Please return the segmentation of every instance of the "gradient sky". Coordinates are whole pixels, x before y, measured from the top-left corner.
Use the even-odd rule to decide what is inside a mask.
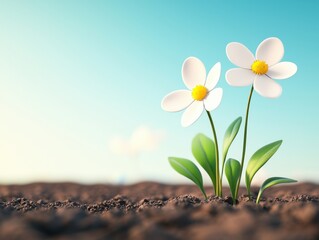
[[[204,114],[195,124],[183,129],[180,124],[181,113],[166,113],[160,107],[161,99],[171,91],[184,88],[181,76],[181,66],[186,57],[195,56],[201,59],[208,70],[219,60],[222,65],[222,75],[218,85],[224,89],[224,96],[220,107],[212,113],[220,142],[229,123],[244,114],[250,87],[236,88],[227,85],[224,75],[227,69],[234,67],[226,57],[225,50],[227,43],[234,41],[241,42],[254,52],[260,42],[265,38],[276,36],[283,41],[285,48],[284,60],[298,64],[298,73],[291,78],[280,82],[283,88],[283,95],[276,100],[263,98],[257,94],[253,94],[248,138],[247,159],[259,148],[275,140],[283,139],[283,144],[277,153],[266,165],[259,177],[282,176],[305,180],[319,181],[318,136],[319,110],[317,106],[319,98],[318,56],[319,52],[319,1],[221,1],[191,1],[183,0],[140,1],[32,0],[25,1],[1,0],[0,7],[0,183],[19,183],[37,181],[77,181],[89,183],[94,182],[132,182],[142,180],[156,180],[168,182],[181,182],[185,179],[173,171],[167,161],[167,156],[178,156],[192,159],[190,146],[193,136],[200,131],[211,137],[209,122]],[[154,146],[139,147],[138,153],[114,152],[109,146],[114,139],[131,141],[138,129],[148,129],[144,135],[154,140]],[[239,160],[241,154],[242,130],[228,155]]]

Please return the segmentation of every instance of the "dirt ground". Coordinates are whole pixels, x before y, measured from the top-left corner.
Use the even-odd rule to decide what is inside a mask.
[[[133,239],[137,240],[150,239],[154,240],[163,239],[167,240],[174,239],[237,239],[279,240],[291,239],[296,240],[319,239],[319,185],[308,183],[301,183],[293,185],[285,185],[266,190],[261,204],[257,205],[248,199],[245,195],[241,195],[237,206],[232,206],[227,187],[224,191],[225,198],[219,198],[212,195],[212,188],[207,188],[209,198],[206,202],[194,185],[170,185],[148,182],[125,186],[109,185],[83,185],[72,183],[37,183],[26,185],[0,185],[0,239],[8,240],[13,239],[35,240],[40,239],[102,239]],[[258,189],[253,187],[253,194],[257,194]]]

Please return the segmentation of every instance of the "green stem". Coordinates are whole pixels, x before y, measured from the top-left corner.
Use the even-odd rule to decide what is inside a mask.
[[[210,113],[208,112],[210,111],[206,111],[208,115],[208,116],[211,126],[214,138],[215,144],[215,148],[216,166],[216,191],[215,191],[217,196],[221,196],[221,189],[219,173],[219,157],[218,144],[217,137],[213,121]]]
[[[261,191],[259,191],[256,201],[256,204],[258,204],[260,200],[261,195]]]
[[[200,188],[201,191],[204,196],[205,200],[209,199],[208,198],[204,189]]]
[[[222,188],[222,182],[223,178],[224,168],[226,158],[226,154],[224,158],[223,157],[222,166],[220,180],[220,184]]]
[[[251,100],[254,89],[252,85],[250,92],[250,94],[248,100],[246,111],[245,121],[244,132],[243,146],[241,162],[241,166],[239,178],[237,184],[235,193],[236,195],[236,200],[238,196],[238,193],[240,185],[243,168],[245,156],[246,151],[247,133],[248,124],[248,120],[250,105]]]

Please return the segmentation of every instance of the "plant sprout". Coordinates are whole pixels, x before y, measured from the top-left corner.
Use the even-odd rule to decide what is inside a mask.
[[[222,153],[223,155],[221,175],[220,180],[221,178],[221,184],[222,182],[223,175],[225,162],[228,152],[228,151],[238,132],[242,121],[242,117],[239,117],[233,121],[227,129],[224,136],[223,149]],[[237,181],[236,182],[237,184]]]
[[[282,143],[281,139],[280,141],[274,142],[267,145],[263,147],[256,151],[250,159],[248,163],[248,165],[246,169],[246,186],[248,195],[250,196],[251,192],[250,193],[251,183],[253,178],[259,169],[273,156],[278,149]]]
[[[229,183],[230,190],[232,195],[233,203],[233,205],[236,201],[237,197],[236,188],[237,182],[239,178],[240,170],[241,167],[239,161],[238,161],[234,159],[228,159],[226,163],[225,172],[225,174]]]
[[[196,184],[204,195],[205,199],[207,199],[207,196],[204,189],[203,185],[203,181],[202,176],[199,170],[195,164],[189,160],[181,158],[171,157],[169,158],[169,162],[173,169],[174,169],[179,173],[184,176],[188,178]]]
[[[280,177],[273,177],[268,179],[262,184],[262,185],[260,189],[256,200],[256,204],[258,204],[260,200],[261,196],[265,189],[266,189],[270,187],[278,184],[287,183],[293,183],[298,181],[292,179]]]
[[[192,144],[192,151],[193,155],[197,161],[205,171],[206,171],[210,178],[214,187],[215,193],[215,195],[217,195],[216,186],[216,161],[215,148],[215,144],[212,139],[209,138],[203,134],[199,134],[194,137]]]

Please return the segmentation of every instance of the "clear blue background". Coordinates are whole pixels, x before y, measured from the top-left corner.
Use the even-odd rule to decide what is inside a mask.
[[[255,93],[252,100],[248,140],[247,157],[260,147],[279,138],[284,140],[282,147],[266,166],[265,176],[283,176],[306,180],[319,181],[318,136],[319,109],[318,104],[319,5],[319,1],[221,1],[139,1],[31,0],[25,1],[1,0],[0,8],[0,182],[14,182],[71,180],[87,182],[102,181],[118,182],[120,178],[133,172],[136,180],[183,181],[169,166],[166,157],[173,155],[191,158],[190,144],[193,136],[200,131],[210,136],[209,124],[205,114],[190,128],[182,128],[180,124],[181,113],[167,113],[160,109],[160,102],[164,95],[174,90],[184,88],[180,73],[182,62],[190,55],[202,59],[208,71],[218,60],[222,63],[222,76],[218,85],[224,89],[224,96],[220,107],[212,113],[216,124],[218,134],[221,139],[228,124],[237,117],[244,115],[249,88],[234,88],[226,84],[224,76],[226,70],[233,67],[225,55],[225,46],[232,41],[241,42],[254,52],[259,43],[267,37],[276,36],[283,41],[285,48],[284,60],[298,64],[298,73],[291,78],[280,82],[283,88],[283,96],[274,100],[263,98]],[[157,150],[143,154],[136,160],[111,154],[106,143],[115,135],[128,136],[141,124],[166,131],[167,137]],[[241,152],[242,134],[239,134],[229,155],[239,160]],[[131,166],[124,171],[124,165]]]

